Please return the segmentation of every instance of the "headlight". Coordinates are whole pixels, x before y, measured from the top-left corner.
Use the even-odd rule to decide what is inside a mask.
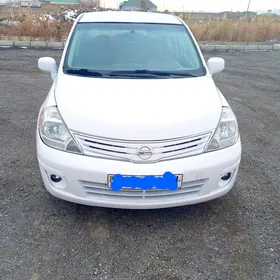
[[[62,120],[57,109],[58,108],[54,106],[50,106],[52,107],[47,107],[41,112],[39,120],[39,132],[42,140],[45,144],[54,148],[62,150],[82,154],[80,149],[75,142],[69,132]]]
[[[222,109],[222,113],[220,121],[218,126],[208,146],[206,147],[205,152],[216,150],[228,147],[233,145],[237,142],[239,135],[238,126],[236,118],[232,110],[228,107],[223,107]]]

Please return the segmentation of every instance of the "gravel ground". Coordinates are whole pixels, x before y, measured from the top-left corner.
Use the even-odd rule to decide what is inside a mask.
[[[243,148],[243,157],[237,183],[230,193],[223,197],[207,203],[184,207],[156,210],[124,210],[100,208],[82,206],[62,201],[53,197],[44,189],[39,172],[35,152],[35,131],[37,114],[51,84],[50,75],[38,71],[37,60],[40,56],[54,56],[58,62],[62,51],[1,49],[0,54],[0,152],[1,156],[0,167],[1,222],[0,233],[0,278],[4,280],[75,279],[141,280],[226,279],[252,279],[271,280],[280,279],[280,208],[279,204],[280,120],[280,83],[279,52],[259,52],[249,53],[235,52],[205,53],[205,57],[220,56],[226,59],[226,70],[214,78],[236,113],[241,131]]]

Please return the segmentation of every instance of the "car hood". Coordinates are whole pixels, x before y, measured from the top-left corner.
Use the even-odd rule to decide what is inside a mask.
[[[55,89],[55,97],[59,111],[69,130],[95,136],[128,140],[155,140],[168,139],[199,134],[215,129],[220,119],[222,103],[219,93],[212,78],[206,76],[193,78],[163,79],[107,79],[62,75],[56,80]]]

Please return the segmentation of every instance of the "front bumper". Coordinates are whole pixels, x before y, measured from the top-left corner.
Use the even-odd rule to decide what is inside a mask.
[[[43,144],[37,132],[37,156],[40,170],[43,181],[46,188],[52,195],[61,199],[81,204],[93,206],[118,208],[137,209],[149,209],[173,207],[199,203],[215,199],[228,193],[233,186],[236,179],[240,163],[242,150],[240,139],[234,146],[221,150],[200,155],[180,159],[148,164],[137,164],[129,162],[117,161],[97,158],[73,154],[53,149]],[[170,191],[140,191],[130,190],[114,192],[107,187],[107,174],[139,175],[163,175],[167,170],[175,174],[183,174],[182,188],[174,192]],[[51,173],[61,177],[62,181],[58,183],[53,183],[50,179]],[[229,172],[233,173],[231,177],[228,181],[221,180],[221,176]]]

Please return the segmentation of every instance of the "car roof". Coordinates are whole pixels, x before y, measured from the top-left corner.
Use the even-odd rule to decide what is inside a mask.
[[[171,24],[182,24],[180,20],[175,16],[168,14],[149,12],[125,11],[102,11],[100,12],[91,12],[85,13],[80,18],[79,22],[122,22],[145,23],[150,23]]]

